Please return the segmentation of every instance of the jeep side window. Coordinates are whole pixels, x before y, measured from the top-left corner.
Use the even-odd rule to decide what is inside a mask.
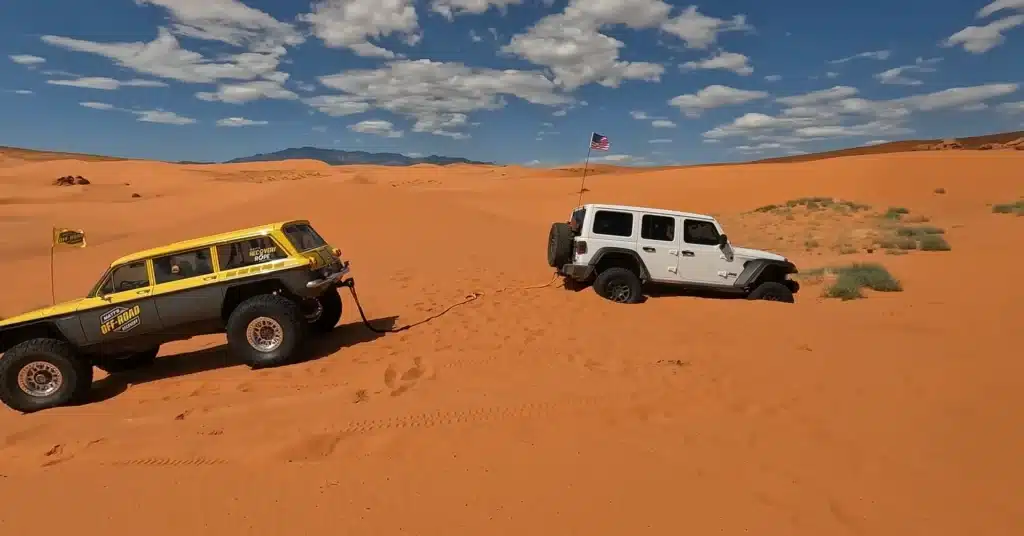
[[[719,234],[713,223],[706,221],[687,219],[684,222],[684,240],[686,243],[702,245],[718,245],[718,240]]]
[[[226,270],[259,264],[285,258],[286,255],[271,237],[257,237],[251,239],[234,242],[217,246],[217,253],[221,270]]]
[[[300,253],[324,246],[326,242],[310,225],[304,224],[293,224],[284,227],[283,232],[292,244]]]
[[[209,247],[201,249],[154,258],[153,265],[156,285],[210,274],[214,271]]]
[[[630,237],[632,234],[633,222],[633,213],[604,210],[598,210],[595,214],[592,228],[592,232],[595,234],[623,237]]]
[[[141,288],[149,287],[149,279],[145,260],[140,260],[123,265],[118,267],[113,270],[108,278],[100,288],[100,294],[111,294]]]
[[[647,240],[674,242],[674,237],[675,217],[646,214],[642,216],[641,225],[641,238]]]

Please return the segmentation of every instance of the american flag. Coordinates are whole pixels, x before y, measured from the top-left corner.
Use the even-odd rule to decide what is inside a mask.
[[[610,143],[607,137],[604,136],[597,133],[593,133],[590,148],[596,150],[604,151],[608,151],[610,147]]]

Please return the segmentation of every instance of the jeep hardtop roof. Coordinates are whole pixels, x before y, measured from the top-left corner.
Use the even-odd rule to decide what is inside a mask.
[[[595,204],[591,203],[583,205],[574,210],[581,208],[592,209],[603,209],[641,212],[664,215],[697,218],[701,219],[716,220],[713,216],[703,214],[679,211],[657,208],[624,205],[602,204]]]
[[[211,246],[218,243],[254,236],[267,235],[274,231],[282,229],[285,225],[296,224],[310,224],[309,220],[299,219],[265,224],[237,230],[180,241],[165,245],[140,251],[123,256],[111,262],[110,267],[125,263],[176,252],[186,250]]]

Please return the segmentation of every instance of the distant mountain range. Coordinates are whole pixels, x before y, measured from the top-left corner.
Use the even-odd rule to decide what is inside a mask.
[[[224,163],[235,163],[269,161],[277,161],[291,159],[308,159],[322,161],[330,165],[361,165],[409,166],[417,164],[432,164],[436,165],[465,164],[494,165],[493,163],[470,160],[463,158],[432,155],[424,157],[412,157],[396,153],[378,153],[362,151],[350,151],[318,148],[312,147],[301,147],[281,150],[271,153],[260,154],[228,160]]]

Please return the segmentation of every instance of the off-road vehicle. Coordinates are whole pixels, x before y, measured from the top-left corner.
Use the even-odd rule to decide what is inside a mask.
[[[647,282],[739,294],[750,298],[792,303],[800,285],[787,276],[797,272],[796,266],[783,256],[764,251],[733,246],[714,216],[652,208],[616,205],[587,204],[574,209],[568,221],[553,223],[548,236],[547,257],[549,265],[556,268],[572,286],[591,283],[600,296],[618,303],[638,303],[643,297],[643,284]]]
[[[0,400],[15,410],[30,412],[83,400],[91,388],[94,366],[112,374],[147,366],[154,361],[162,344],[206,334],[225,332],[229,350],[254,368],[279,365],[290,361],[302,349],[308,336],[332,330],[342,315],[342,303],[338,287],[348,282],[349,263],[313,229],[308,220],[292,220],[184,241],[127,255],[112,262],[86,297],[50,306],[0,321]]]

